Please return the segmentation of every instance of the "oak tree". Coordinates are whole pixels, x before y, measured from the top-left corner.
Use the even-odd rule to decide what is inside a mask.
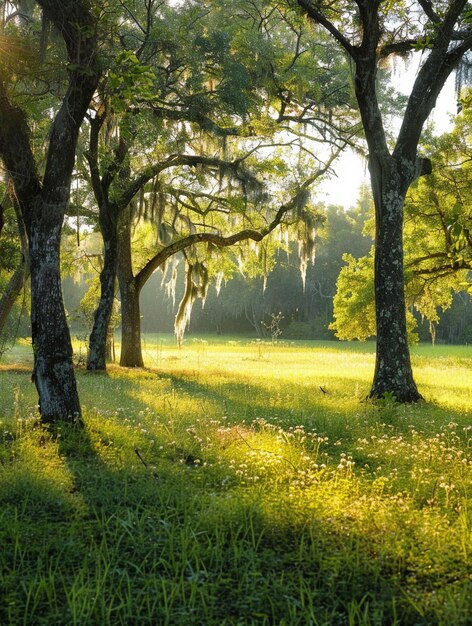
[[[80,420],[81,412],[72,363],[72,348],[62,300],[59,259],[61,230],[70,192],[70,184],[79,129],[96,87],[99,75],[95,33],[96,25],[87,0],[38,0],[37,4],[45,20],[52,24],[61,37],[65,51],[63,66],[65,85],[55,83],[54,88],[62,94],[59,108],[51,114],[47,152],[45,163],[41,163],[41,172],[32,149],[31,130],[18,88],[15,69],[6,62],[0,65],[0,156],[13,182],[15,193],[28,237],[31,277],[31,316],[34,359],[33,378],[39,394],[39,409],[43,421]],[[36,40],[37,56],[42,57],[41,41]],[[10,24],[16,38],[15,24],[13,19]],[[9,32],[6,28],[4,43],[8,41]]]
[[[418,145],[424,125],[448,76],[458,67],[472,46],[471,14],[468,0],[393,2],[386,0],[297,0],[297,4],[314,23],[326,29],[353,63],[354,88],[368,148],[369,168],[376,212],[375,263],[375,309],[377,344],[376,365],[370,397],[382,397],[385,393],[393,394],[399,402],[414,402],[421,398],[413,378],[408,346],[404,286],[403,255],[403,205],[408,188],[418,177],[431,172],[431,161],[418,155]],[[421,54],[420,65],[404,111],[401,126],[393,145],[388,140],[377,81],[379,66],[386,63],[395,53],[404,55],[416,50]]]

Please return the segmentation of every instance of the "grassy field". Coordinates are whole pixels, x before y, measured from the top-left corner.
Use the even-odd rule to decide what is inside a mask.
[[[87,431],[62,430],[54,433],[39,426],[35,417],[36,394],[29,375],[31,348],[18,345],[0,367],[0,624],[155,625],[301,625],[472,625],[472,348],[418,347],[413,352],[414,375],[427,402],[411,407],[387,401],[375,406],[365,401],[373,371],[373,345],[291,342],[275,344],[237,339],[188,338],[180,351],[170,337],[145,337],[146,370],[123,370],[113,365],[106,376],[77,372]]]

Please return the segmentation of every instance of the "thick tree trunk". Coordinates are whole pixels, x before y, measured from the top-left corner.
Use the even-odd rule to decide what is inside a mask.
[[[31,317],[34,360],[33,379],[38,391],[41,417],[44,422],[56,422],[60,420],[79,423],[81,419],[81,412],[72,362],[72,347],[63,304],[61,286],[59,258],[59,248],[61,225],[48,220],[44,220],[31,230],[29,240],[30,244],[32,309]]]
[[[120,282],[121,306],[122,327],[121,338],[121,348],[120,365],[126,367],[144,367],[141,345],[140,318],[139,295],[133,279],[129,281],[121,279]]]
[[[375,277],[374,281],[377,331],[377,344],[375,374],[370,394],[371,398],[380,398],[390,393],[398,402],[415,402],[422,398],[413,379],[407,335],[403,263],[403,206],[406,193],[411,180],[401,169],[393,157],[378,159],[370,158],[371,179],[376,209]]]
[[[141,345],[139,290],[132,269],[131,244],[131,220],[129,211],[124,211],[120,219],[119,230],[119,238],[117,270],[121,301],[121,348],[120,365],[126,367],[144,367]]]
[[[88,371],[104,371],[106,368],[106,361],[108,360],[107,347],[109,332],[109,325],[113,309],[116,275],[117,253],[117,239],[116,224],[114,220],[101,220],[101,229],[104,245],[104,262],[100,277],[101,290],[99,303],[94,315],[94,322],[89,341],[89,351],[87,365]]]
[[[28,235],[30,258],[32,302],[32,333],[34,356],[33,377],[38,390],[41,417],[44,422],[81,421],[81,414],[72,362],[72,347],[62,299],[59,262],[60,234],[70,194],[70,186],[79,130],[101,74],[96,51],[96,20],[89,11],[89,3],[84,0],[36,0],[43,11],[43,16],[51,21],[62,35],[67,53],[68,69],[68,83],[59,109],[52,122],[49,132],[49,144],[45,163],[41,168],[44,173],[40,181],[30,138],[30,132],[25,112],[11,100],[5,84],[0,80],[0,156],[14,183],[16,196]]]

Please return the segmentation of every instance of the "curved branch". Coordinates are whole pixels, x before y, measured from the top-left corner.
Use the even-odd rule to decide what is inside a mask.
[[[447,276],[447,275],[455,273],[456,271],[467,270],[472,270],[472,261],[463,261],[459,262],[455,261],[449,264],[426,269],[422,269],[414,270],[414,273],[419,276],[437,275],[437,277]]]
[[[197,155],[185,155],[171,154],[165,161],[152,165],[145,169],[130,183],[117,202],[120,209],[125,208],[145,184],[164,170],[172,167],[183,166],[196,167],[194,166],[203,165],[208,167],[232,169],[238,175],[238,168],[247,156],[241,157],[233,161],[228,161],[215,157],[208,157]]]
[[[406,268],[412,267],[416,266],[422,262],[430,260],[436,258],[447,258],[447,253],[443,252],[438,252],[436,253],[431,253],[426,255],[422,257],[416,258],[406,265]]]
[[[287,213],[298,206],[301,199],[305,197],[308,190],[314,181],[326,173],[341,150],[333,152],[327,162],[302,184],[296,194],[286,203],[280,206],[273,219],[266,228],[260,230],[250,229],[245,229],[227,237],[213,233],[194,233],[165,247],[151,259],[147,263],[135,277],[135,283],[139,292],[155,270],[159,267],[171,256],[193,245],[200,243],[210,243],[220,248],[227,247],[248,239],[260,241],[273,231],[280,224]]]
[[[441,18],[435,11],[430,0],[418,0],[418,2],[423,9],[426,15],[431,22],[436,23],[441,23]]]
[[[179,121],[185,120],[195,123],[203,130],[219,137],[240,136],[246,136],[249,132],[246,125],[226,127],[221,126],[203,114],[191,112],[184,110],[175,110],[167,107],[152,104],[152,110],[154,115],[161,119],[169,119]]]

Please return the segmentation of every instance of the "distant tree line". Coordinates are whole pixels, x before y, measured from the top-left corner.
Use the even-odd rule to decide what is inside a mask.
[[[283,315],[280,325],[282,333],[279,339],[313,339],[336,340],[335,330],[329,327],[334,321],[334,302],[340,270],[347,265],[343,258],[347,254],[357,259],[368,255],[373,243],[372,237],[366,234],[372,221],[372,208],[368,189],[363,188],[356,207],[348,210],[333,205],[319,211],[325,217],[316,234],[316,255],[314,263],[308,266],[304,290],[300,272],[296,245],[292,244],[291,249],[276,253],[276,264],[265,280],[261,277],[249,279],[238,272],[222,284],[218,294],[214,285],[210,286],[205,302],[195,306],[188,330],[193,333],[238,334],[250,337],[270,338],[268,326],[272,315],[279,313]],[[176,285],[176,297],[174,302],[162,283],[162,272],[156,272],[141,293],[141,330],[148,333],[173,332],[177,304],[184,291],[183,261]],[[472,300],[467,290],[459,286],[451,295],[448,308],[438,310],[438,318],[435,322],[435,341],[440,343],[463,344],[472,343]],[[76,336],[85,337],[90,330],[82,301],[89,286],[83,279],[79,286],[69,278],[64,285],[65,299],[71,325]],[[421,342],[432,342],[430,321],[412,307],[411,314],[415,322],[415,335]],[[373,276],[365,286],[373,293]],[[362,309],[359,318],[366,314]],[[374,302],[371,294],[370,305]]]

